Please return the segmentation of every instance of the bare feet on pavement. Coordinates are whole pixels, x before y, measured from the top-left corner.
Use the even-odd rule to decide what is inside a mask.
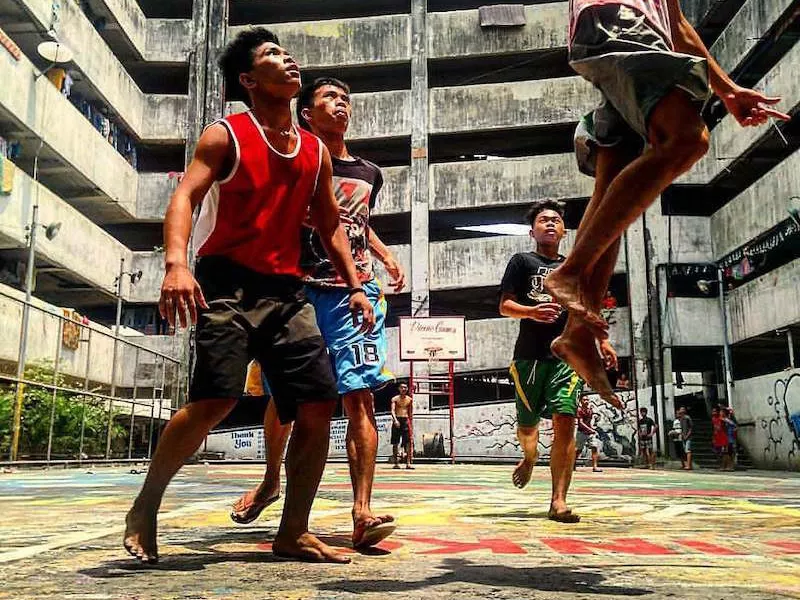
[[[524,488],[530,480],[534,464],[527,461],[523,458],[519,462],[515,468],[512,475],[512,481],[515,486],[520,489]]]
[[[254,521],[260,516],[261,512],[270,505],[278,500],[280,496],[280,485],[271,485],[268,487],[262,483],[260,486],[243,494],[233,505],[230,515],[232,520],[237,523],[244,524]]]
[[[395,531],[396,527],[393,516],[389,515],[376,516],[370,512],[357,515],[353,514],[353,527],[352,542],[354,548],[363,548],[373,546],[379,543],[390,535]]]
[[[581,520],[580,516],[572,512],[572,510],[563,502],[552,501],[548,513],[548,519],[559,522],[566,523],[577,523]]]
[[[339,553],[310,533],[306,532],[297,537],[278,535],[272,545],[273,554],[280,557],[312,562],[326,562],[342,564],[346,564],[351,562],[349,558]]]
[[[158,560],[157,537],[157,512],[138,510],[133,507],[126,516],[126,528],[123,541],[124,547],[129,554],[145,564],[156,564]]]

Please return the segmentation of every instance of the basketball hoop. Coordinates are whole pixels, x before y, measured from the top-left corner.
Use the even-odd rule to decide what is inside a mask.
[[[430,368],[434,364],[439,362],[439,358],[440,354],[444,349],[439,346],[432,346],[424,348],[424,349],[427,354],[427,361]]]
[[[450,450],[451,463],[455,460],[454,437],[454,406],[455,402],[454,361],[467,361],[466,342],[466,320],[464,316],[443,316],[441,317],[401,317],[399,327],[400,360],[409,362],[409,386],[416,393],[432,396],[447,395],[449,408]],[[414,368],[415,362],[427,362],[427,373],[422,373],[415,377]],[[433,373],[433,366],[443,362],[447,363],[447,373]]]

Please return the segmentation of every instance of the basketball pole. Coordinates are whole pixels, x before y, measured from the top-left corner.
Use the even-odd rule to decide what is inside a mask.
[[[448,362],[448,372],[449,380],[448,385],[449,407],[450,449],[451,464],[455,464],[454,427],[454,362],[450,359]]]

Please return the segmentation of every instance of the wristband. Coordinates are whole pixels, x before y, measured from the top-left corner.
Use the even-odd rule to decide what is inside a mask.
[[[350,296],[351,296],[358,293],[365,293],[365,292],[364,288],[360,287],[353,287],[349,289],[348,294]]]

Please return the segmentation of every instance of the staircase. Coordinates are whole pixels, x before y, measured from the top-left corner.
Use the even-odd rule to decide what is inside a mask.
[[[719,463],[717,458],[714,454],[712,448],[712,427],[710,418],[702,414],[697,414],[701,411],[693,411],[691,415],[693,422],[693,433],[692,446],[693,454],[692,459],[696,467],[711,469],[716,469]],[[754,468],[750,458],[743,446],[738,445],[737,454],[737,469],[741,469],[745,470]]]

